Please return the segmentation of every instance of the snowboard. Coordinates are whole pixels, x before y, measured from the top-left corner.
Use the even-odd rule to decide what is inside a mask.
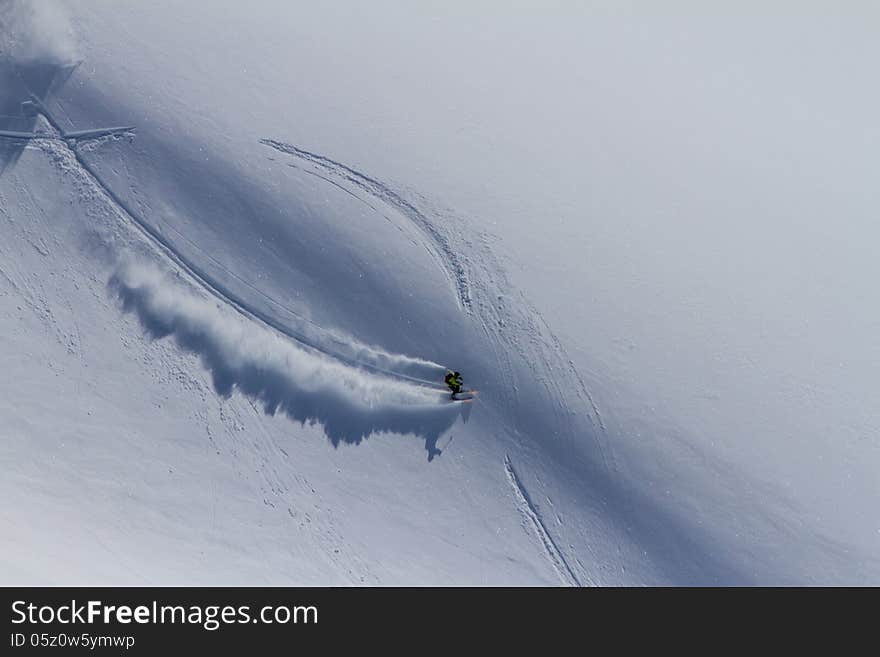
[[[478,392],[477,390],[462,390],[461,392],[455,393],[449,401],[452,403],[459,402],[464,403],[468,402],[472,402],[477,396]]]

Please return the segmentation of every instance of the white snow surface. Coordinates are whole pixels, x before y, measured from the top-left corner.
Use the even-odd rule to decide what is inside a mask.
[[[0,468],[0,584],[525,584],[529,585],[880,584],[880,304],[876,303],[880,91],[873,82],[880,14],[870,6],[715,4],[710,11],[687,3],[445,3],[151,2],[0,0]],[[480,392],[474,403],[451,403],[441,381],[448,366]]]

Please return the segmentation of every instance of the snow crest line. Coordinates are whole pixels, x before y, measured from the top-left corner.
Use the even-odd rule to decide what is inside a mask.
[[[265,138],[260,139],[260,143],[281,152],[307,162],[333,174],[370,195],[380,199],[404,214],[429,241],[431,255],[454,287],[459,305],[469,315],[472,311],[472,298],[469,280],[462,259],[451,246],[448,240],[428,219],[421,211],[382,182],[344,164],[326,157],[277,140]]]
[[[533,529],[543,546],[550,562],[562,582],[570,586],[582,586],[582,584],[567,562],[565,558],[553,539],[550,535],[529,495],[511,462],[509,455],[505,455],[504,461],[507,478],[517,500],[517,508],[524,519],[531,523]]]

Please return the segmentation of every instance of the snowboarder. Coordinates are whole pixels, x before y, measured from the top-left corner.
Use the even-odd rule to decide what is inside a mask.
[[[460,372],[456,371],[447,371],[447,373],[444,380],[446,384],[452,392],[452,399],[455,399],[455,395],[461,392],[463,381]]]

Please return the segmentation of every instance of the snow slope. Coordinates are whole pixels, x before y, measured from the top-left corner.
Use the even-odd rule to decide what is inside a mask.
[[[771,136],[782,153],[799,134],[772,130],[792,109],[759,112],[721,137],[700,112],[722,116],[779,93],[773,79],[752,76],[748,93],[716,74],[685,117],[676,114],[694,93],[688,83],[727,59],[717,17],[590,10],[446,6],[430,11],[391,3],[323,8],[269,2],[207,11],[197,3],[0,3],[3,130],[40,136],[1,135],[0,215],[3,225],[0,295],[3,441],[3,582],[69,583],[451,584],[877,583],[877,399],[868,383],[879,361],[876,309],[864,304],[876,264],[855,236],[870,234],[871,193],[849,206],[851,222],[839,233],[823,222],[839,191],[861,189],[864,155],[818,193],[804,181],[823,174],[823,140],[797,158],[804,175],[794,175],[785,157],[750,167]],[[450,404],[441,387],[445,367],[459,368],[481,395],[474,404]],[[775,32],[753,16],[730,18],[764,45]],[[792,341],[793,326],[812,321],[823,329]],[[793,40],[808,39],[819,17],[802,19]],[[837,374],[839,349],[857,370],[848,378]],[[747,74],[763,66],[759,53],[737,61]],[[832,267],[814,258],[839,237]],[[857,44],[860,30],[841,20],[839,36]],[[671,147],[669,135],[690,123],[692,137]],[[764,57],[786,71],[787,59],[769,45]],[[651,95],[650,120],[629,88]],[[778,196],[768,196],[762,178],[785,182]],[[817,283],[801,293],[806,263]],[[715,212],[717,197],[729,198],[733,210]],[[794,229],[803,248],[784,248]],[[803,131],[815,126],[814,116],[802,113]]]

